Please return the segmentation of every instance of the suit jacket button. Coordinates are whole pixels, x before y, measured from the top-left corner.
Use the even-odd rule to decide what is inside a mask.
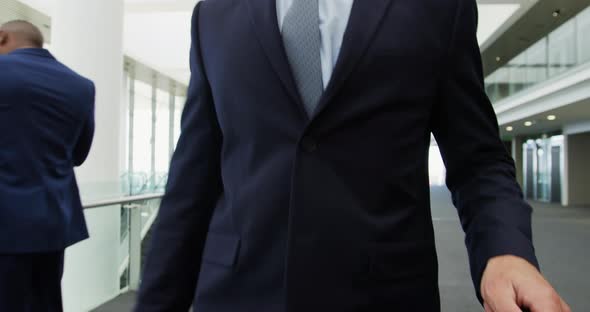
[[[311,153],[315,152],[317,150],[318,146],[318,145],[317,141],[312,138],[308,137],[306,137],[302,139],[301,145],[302,149],[306,152]]]

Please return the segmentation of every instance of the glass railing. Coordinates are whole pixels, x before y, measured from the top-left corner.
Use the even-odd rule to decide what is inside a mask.
[[[80,184],[80,191],[83,202],[92,202],[100,200],[147,194],[160,193],[164,192],[168,177],[168,173],[164,172],[151,173],[140,172],[136,173],[125,173],[121,175],[120,179],[116,181],[96,182],[86,182],[82,181]]]
[[[486,77],[486,90],[492,102],[496,103],[521,91],[557,76],[586,63],[590,62],[590,25],[590,7],[589,7],[534,44],[503,66]]]
[[[68,312],[91,311],[124,292],[136,290],[139,284],[144,257],[149,242],[150,230],[158,211],[163,194],[158,192],[140,195],[115,197],[109,196],[98,198],[96,192],[90,194],[96,196],[92,199],[84,199],[85,216],[90,234],[90,238],[67,249],[66,256],[65,274],[62,282],[64,306],[64,311]],[[102,194],[113,194],[108,191]],[[110,188],[117,183],[111,183]]]

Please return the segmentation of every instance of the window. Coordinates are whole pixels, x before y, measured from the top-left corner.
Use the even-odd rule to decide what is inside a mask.
[[[576,65],[576,45],[575,20],[568,21],[549,35],[549,75],[552,76],[565,72]]]
[[[586,62],[590,61],[590,6],[578,15],[577,22],[577,28],[578,56],[580,62]]]
[[[133,165],[132,170],[136,173],[144,173],[149,174],[151,170],[152,132],[152,86],[141,81],[135,80],[134,97],[133,129],[131,129],[133,138]]]
[[[158,89],[156,99],[157,104],[156,107],[155,134],[156,132],[155,141],[155,172],[159,174],[167,172],[169,167],[170,147],[169,141],[170,139],[170,131],[172,131],[170,123],[170,97],[169,93]]]

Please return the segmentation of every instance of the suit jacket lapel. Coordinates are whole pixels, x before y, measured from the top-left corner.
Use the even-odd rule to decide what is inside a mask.
[[[342,45],[339,56],[330,81],[315,112],[314,117],[321,113],[337,93],[362,57],[367,49],[384,16],[392,0],[355,0],[352,9],[346,32],[344,36]]]
[[[305,119],[308,119],[308,115],[306,112],[297,88],[283,44],[282,37],[279,30],[276,6],[276,0],[248,0],[248,5],[253,24],[259,40],[273,68],[274,69],[292,101],[297,105],[300,112]]]

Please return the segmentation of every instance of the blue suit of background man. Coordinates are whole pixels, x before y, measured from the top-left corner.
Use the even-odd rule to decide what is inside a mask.
[[[61,311],[61,296],[60,283],[63,270],[63,254],[65,248],[88,237],[76,180],[73,167],[81,165],[89,153],[94,131],[94,101],[95,89],[92,82],[78,75],[56,60],[47,50],[34,48],[16,50],[0,57],[0,311],[12,312],[31,311]]]

